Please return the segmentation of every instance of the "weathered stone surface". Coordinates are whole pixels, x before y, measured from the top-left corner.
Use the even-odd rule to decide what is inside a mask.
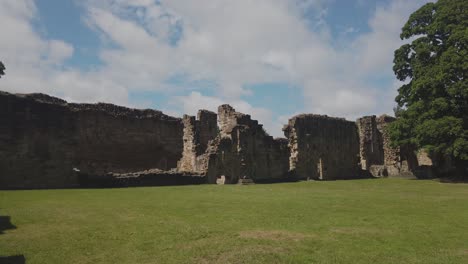
[[[216,179],[216,184],[219,185],[224,185],[226,181],[226,179],[224,175],[221,176]]]
[[[217,114],[213,112],[206,110],[199,110],[197,116],[198,124],[197,122],[198,136],[198,141],[197,156],[203,154],[206,150],[210,141],[214,139],[218,135]]]
[[[417,155],[418,165],[423,166],[431,166],[433,165],[433,161],[432,160],[429,156],[427,152],[423,150],[419,150],[418,152],[417,150]]]
[[[388,125],[396,119],[387,115],[383,115],[379,117],[373,116],[368,116],[360,118],[356,122],[359,128],[361,165],[363,170],[368,170],[373,177],[405,177],[412,178],[416,177],[427,178],[432,177],[432,163],[427,155],[423,155],[423,152],[419,152],[411,149],[395,147],[391,146],[390,138],[387,129]]]
[[[206,171],[206,161],[200,156],[205,153],[209,143],[212,140],[217,136],[217,114],[206,110],[200,110],[198,113],[198,120],[192,116],[184,115],[183,120],[184,127],[183,140],[183,151],[181,160],[178,163],[178,170],[185,172],[202,172]]]
[[[387,169],[388,176],[395,176],[400,174],[400,170],[401,166],[400,162],[401,160],[401,152],[400,148],[391,146],[390,136],[387,130],[387,125],[395,120],[395,118],[387,115],[383,115],[376,118],[377,124],[377,129],[379,133],[381,140],[381,144],[383,152],[383,163],[385,166],[386,171]]]
[[[256,183],[251,179],[248,178],[244,179],[242,179],[242,178],[238,180],[238,184],[241,185],[252,185]]]
[[[235,109],[228,105],[223,105],[218,108],[218,113],[220,132],[216,139],[210,142],[206,152],[201,158],[206,166],[205,168],[208,182],[212,183],[216,183],[218,179],[224,177],[224,183],[237,183],[239,179],[251,179],[256,181],[280,179],[287,176],[288,168],[288,151],[284,139],[275,139],[267,134],[257,120],[252,120],[250,116],[235,111]]]
[[[380,132],[377,128],[376,116],[364,116],[366,117],[359,118],[356,123],[358,128],[360,141],[360,156],[361,168],[364,170],[368,170],[373,165],[384,165],[384,155],[382,134]]]
[[[304,114],[293,117],[283,129],[287,138],[275,139],[267,134],[262,125],[248,115],[237,112],[230,105],[221,105],[218,109],[218,114],[201,109],[196,117],[186,115],[181,119],[168,116],[159,111],[151,110],[139,110],[108,104],[76,104],[43,94],[11,94],[0,91],[0,189],[17,188],[54,188],[80,186],[124,186],[200,183],[270,182],[303,179],[319,179],[326,180],[358,178],[368,174],[377,177],[405,176],[410,177],[432,177],[434,165],[449,172],[450,164],[446,157],[432,159],[424,152],[391,147],[387,127],[395,118],[387,116],[365,116],[352,123],[344,119],[312,114]]]
[[[375,177],[387,177],[388,175],[387,167],[384,165],[371,165],[370,167],[369,165],[368,171]]]
[[[183,115],[183,120],[184,127],[183,140],[183,148],[182,159],[178,163],[177,167],[179,171],[195,171],[196,167],[195,160],[196,162],[196,152],[197,144],[198,138],[197,140],[196,121],[194,116]]]
[[[180,119],[167,116],[161,112],[152,110],[138,110],[107,104],[72,104],[60,99],[41,94],[17,95],[0,92],[0,188],[52,188],[77,186],[78,181],[73,171],[73,167],[88,174],[102,174],[109,171],[120,172],[137,171],[153,168],[167,169],[175,167],[182,154],[182,145],[183,125]]]
[[[318,179],[325,180],[355,178],[359,177],[358,163],[359,161],[359,141],[356,124],[341,118],[334,118],[321,115],[303,114],[294,117],[290,119],[288,125],[283,128],[284,132],[289,141],[290,157],[289,164],[289,168],[294,175],[299,178]]]

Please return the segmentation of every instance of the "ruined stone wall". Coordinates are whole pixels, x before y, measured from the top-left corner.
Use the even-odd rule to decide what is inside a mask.
[[[180,171],[195,171],[196,154],[197,142],[196,120],[194,116],[184,115],[183,118],[183,123],[184,127],[183,132],[183,148],[182,157],[178,164],[177,169]]]
[[[384,155],[383,142],[382,135],[378,129],[377,126],[376,116],[364,116],[366,117],[359,118],[356,123],[357,123],[360,141],[360,154],[361,168],[364,170],[369,170],[372,165],[384,165]]]
[[[2,92],[0,96],[0,188],[31,188],[71,186],[77,184],[77,179],[72,176],[73,161],[75,157],[74,146],[77,139],[73,135],[77,125],[73,120],[74,113],[67,108],[65,101],[58,100],[44,96],[38,97],[37,101],[29,96],[18,96]]]
[[[281,139],[275,139],[266,133],[261,125],[256,120],[252,120],[250,116],[235,111],[235,109],[228,105],[221,105],[218,110],[220,133],[216,139],[212,141],[203,159],[207,160],[206,173],[208,178],[208,182],[215,183],[217,178],[225,175],[227,183],[237,183],[238,179],[243,178],[249,178],[255,181],[265,181],[284,178],[287,174],[288,170],[288,151],[285,141]]]
[[[285,134],[289,141],[290,156],[289,165],[291,172],[297,177],[303,179],[307,178],[328,180],[339,179],[356,178],[360,176],[358,171],[359,155],[359,139],[356,124],[352,122],[339,118],[332,118],[327,116],[308,114],[304,114],[293,117],[289,120],[288,125],[284,129]]]
[[[356,123],[357,123],[359,129],[360,143],[360,153],[362,169],[368,171],[373,177],[385,177],[400,176],[413,177],[415,176],[415,172],[419,170],[418,159],[415,150],[391,146],[390,137],[387,130],[388,125],[396,119],[387,115],[383,115],[379,117],[371,116],[366,116],[358,119]]]
[[[89,174],[102,174],[109,171],[118,172],[139,171],[151,168],[167,169],[176,167],[182,152],[183,125],[180,119],[167,116],[158,111],[150,110],[138,110],[107,104],[70,104],[65,101],[42,94],[16,95],[3,92],[0,95],[0,188],[49,188],[70,187],[78,184],[73,168]]]
[[[200,110],[197,116],[198,120],[193,116],[184,115],[183,120],[184,127],[183,134],[183,150],[182,157],[177,166],[178,170],[182,172],[199,172],[203,173],[206,169],[206,163],[204,159],[199,156],[203,155],[206,152],[209,142],[217,136],[217,114],[206,110]]]
[[[221,135],[221,137],[230,137],[230,132],[237,124],[236,112],[234,108],[229,105],[223,105],[218,108],[218,114],[219,132]]]
[[[198,145],[197,152],[197,156],[203,154],[206,150],[208,146],[209,141],[214,139],[218,135],[217,114],[213,112],[206,110],[199,110],[197,116]]]
[[[374,116],[367,116],[357,119],[356,123],[358,127],[360,140],[360,150],[361,168],[364,170],[369,172],[373,177],[395,176],[400,174],[400,169],[401,165],[400,160],[400,152],[399,148],[393,148],[390,144],[390,140],[386,128],[390,122],[391,122],[395,119],[385,115],[378,117]]]
[[[0,189],[17,188],[55,188],[76,186],[80,183],[78,175],[84,175],[98,182],[109,175],[130,175],[134,172],[158,169],[164,172],[151,171],[153,185],[160,176],[164,183],[172,175],[198,177],[195,182],[214,182],[223,175],[228,183],[235,183],[243,177],[257,182],[305,178],[329,180],[361,177],[363,171],[375,176],[404,176],[431,177],[438,160],[432,161],[428,155],[410,149],[392,148],[386,128],[395,118],[387,116],[367,116],[359,119],[354,123],[343,119],[311,114],[298,115],[290,119],[284,130],[287,139],[275,139],[267,134],[261,125],[249,115],[237,112],[229,104],[218,107],[218,114],[203,109],[198,112],[197,118],[185,115],[183,119],[171,117],[154,110],[138,110],[107,104],[75,104],[42,94],[17,95],[0,92]]]
[[[423,166],[433,166],[433,160],[430,158],[428,152],[424,150],[418,150],[416,156],[417,156],[418,164],[418,165]]]
[[[381,144],[383,151],[383,163],[386,168],[388,176],[396,176],[400,174],[401,166],[401,161],[400,148],[391,146],[390,136],[387,130],[388,125],[395,120],[395,118],[387,115],[383,115],[376,118],[377,127],[381,140]]]

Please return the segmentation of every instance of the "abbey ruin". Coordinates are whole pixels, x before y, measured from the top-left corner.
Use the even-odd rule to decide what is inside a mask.
[[[185,115],[182,119],[169,116],[155,110],[136,110],[104,103],[92,104],[76,104],[43,94],[12,94],[0,91],[0,189],[85,187],[90,186],[119,186],[216,183],[236,183],[247,179],[254,182],[273,182],[311,179],[320,180],[352,179],[370,177],[413,176],[417,174],[430,175],[432,163],[426,156],[411,150],[403,150],[391,146],[385,128],[394,118],[387,116],[365,116],[354,122],[322,115],[304,114],[292,117],[283,129],[286,138],[274,138],[267,133],[260,124],[249,115],[237,112],[230,105],[220,105],[217,113],[201,109],[196,117]]]

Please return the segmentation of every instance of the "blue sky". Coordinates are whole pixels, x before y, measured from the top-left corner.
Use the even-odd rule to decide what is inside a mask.
[[[391,72],[393,51],[400,45],[399,33],[409,14],[428,1],[382,0],[196,0],[96,0],[1,0],[0,15],[5,31],[0,42],[0,58],[7,67],[6,76],[0,81],[0,89],[12,92],[44,92],[77,102],[109,102],[139,108],[155,108],[172,115],[193,114],[200,108],[215,110],[219,104],[230,103],[239,111],[248,113],[263,123],[270,135],[281,136],[281,127],[293,115],[306,112],[343,117],[352,120],[362,115],[392,113],[393,99],[399,84]]]

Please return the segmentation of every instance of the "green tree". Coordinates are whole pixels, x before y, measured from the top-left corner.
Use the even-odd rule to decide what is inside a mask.
[[[402,29],[401,40],[409,40],[410,44],[405,44],[395,51],[393,71],[398,79],[406,82],[398,90],[399,94],[395,99],[398,105],[397,120],[391,124],[389,132],[394,145],[416,148],[423,148],[434,156],[447,155],[451,157],[458,168],[465,170],[468,159],[468,82],[466,78],[468,71],[468,1],[462,0],[439,0],[438,2],[426,4],[412,14]]]
[[[0,61],[0,78],[5,74],[4,71],[6,69],[3,63]]]

